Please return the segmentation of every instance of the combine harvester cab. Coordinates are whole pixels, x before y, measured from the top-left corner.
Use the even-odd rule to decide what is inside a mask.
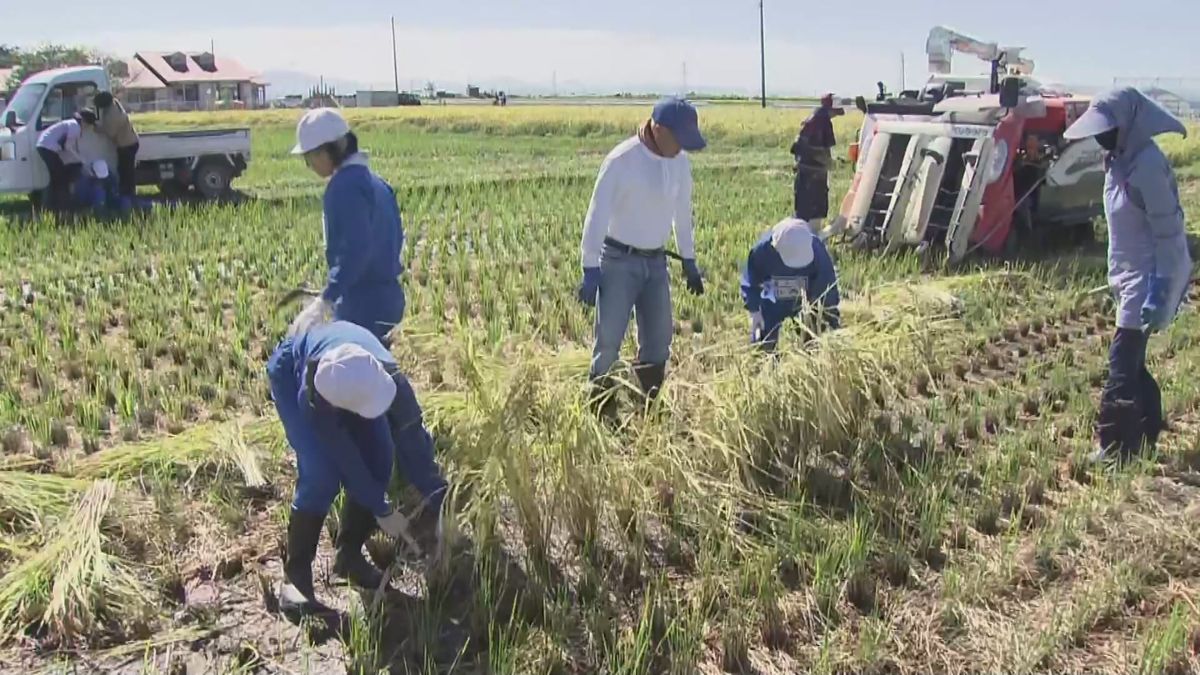
[[[1030,234],[1063,225],[1090,229],[1092,219],[1102,212],[1103,154],[1093,139],[1068,145],[1061,136],[1065,130],[1089,105],[1086,99],[1018,91],[1014,80],[1008,93],[952,95],[936,101],[913,97],[868,104],[859,100],[865,114],[858,144],[852,148],[851,160],[856,162],[855,178],[830,231],[846,233],[862,248],[945,248],[950,263],[958,263],[975,250],[998,255],[1015,255]]]

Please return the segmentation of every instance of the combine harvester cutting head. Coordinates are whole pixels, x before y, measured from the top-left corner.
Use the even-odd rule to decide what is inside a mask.
[[[1012,257],[1035,235],[1066,226],[1089,234],[1092,220],[1103,212],[1103,151],[1093,139],[1068,144],[1062,137],[1067,127],[1088,108],[1089,99],[1048,92],[1029,77],[1034,63],[1020,57],[1020,48],[996,47],[938,27],[931,31],[927,45],[932,75],[924,91],[889,98],[881,91],[876,102],[856,101],[865,116],[858,143],[851,147],[851,160],[856,163],[855,177],[831,232],[843,232],[862,247],[894,247],[944,248],[951,263],[958,263],[975,250]],[[951,49],[973,54],[991,62],[990,77],[956,77],[948,75]]]

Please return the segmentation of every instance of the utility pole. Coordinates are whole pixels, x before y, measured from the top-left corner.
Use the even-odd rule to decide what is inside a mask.
[[[765,29],[764,6],[764,0],[759,0],[760,20],[760,53],[761,75],[761,106],[764,110],[767,106],[766,91],[765,43]]]
[[[552,72],[552,93],[553,97],[557,98],[558,94],[557,83],[557,74],[556,70]]]
[[[680,93],[681,98],[686,98],[688,94],[687,73],[687,65],[685,60],[682,65],[682,90]]]
[[[902,50],[901,55],[901,79],[900,91],[904,91],[906,88],[906,74],[905,55]]]
[[[392,46],[393,56],[394,82],[395,91],[398,96],[400,92],[399,88],[397,52],[396,44],[395,21],[394,16],[391,16],[391,23]]]

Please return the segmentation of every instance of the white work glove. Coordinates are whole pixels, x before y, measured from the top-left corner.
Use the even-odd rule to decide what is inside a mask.
[[[297,316],[288,329],[287,336],[291,337],[305,332],[317,325],[328,322],[332,316],[332,306],[321,297],[317,297],[308,304]]]
[[[765,322],[763,317],[761,311],[750,312],[750,321],[751,333],[756,339],[760,337],[765,327]]]
[[[418,555],[422,555],[420,547],[411,534],[408,518],[392,507],[386,515],[376,517],[376,521],[383,532],[394,539],[403,541],[415,551]]]

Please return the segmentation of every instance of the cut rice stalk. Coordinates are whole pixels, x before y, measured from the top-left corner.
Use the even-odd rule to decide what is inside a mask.
[[[80,500],[70,518],[62,522],[46,545],[0,579],[0,641],[9,641],[27,629],[41,632],[52,643],[60,645],[96,637],[102,627],[124,625],[145,615],[151,605],[150,596],[128,564],[104,551],[107,540],[102,527],[115,493],[115,483],[108,481],[97,481],[91,486]]]
[[[0,471],[0,523],[11,525],[15,528],[41,530],[46,527],[46,518],[57,517],[67,512],[77,495],[88,487],[87,482],[75,479],[65,478],[50,474],[30,473],[19,471]]]

